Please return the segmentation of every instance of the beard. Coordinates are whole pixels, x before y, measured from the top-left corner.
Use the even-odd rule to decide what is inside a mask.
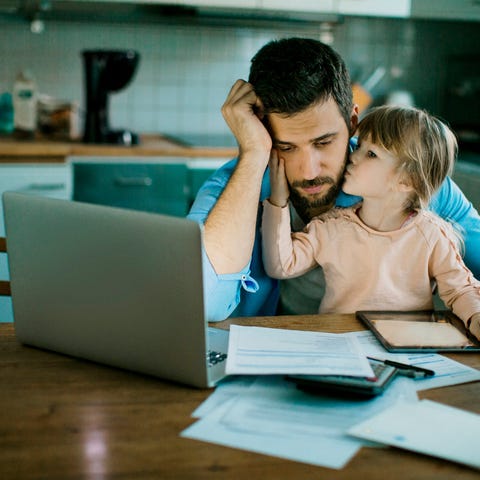
[[[295,209],[302,220],[307,223],[314,217],[330,209],[334,204],[337,196],[340,190],[340,181],[335,182],[331,177],[316,177],[315,179],[296,182],[290,186],[290,200]],[[301,187],[299,188],[322,185],[324,184],[328,184],[332,185],[328,188],[327,192],[320,197],[310,199],[302,195],[296,188]]]
[[[340,191],[348,158],[348,150],[341,169],[337,178],[329,177],[319,177],[309,180],[303,180],[293,181],[289,186],[290,194],[289,198],[296,211],[304,223],[308,223],[312,218],[329,210],[334,206],[336,199]],[[327,191],[321,196],[309,198],[304,196],[299,189],[307,187],[319,186],[320,185],[330,185]]]

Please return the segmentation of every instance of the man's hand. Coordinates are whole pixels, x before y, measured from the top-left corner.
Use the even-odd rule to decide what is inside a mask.
[[[476,313],[471,317],[470,321],[470,325],[469,329],[472,334],[480,341],[480,313]]]
[[[271,204],[280,207],[286,206],[289,196],[289,190],[287,180],[285,175],[284,160],[279,156],[275,150],[272,150],[269,163],[270,169],[270,174],[271,194],[269,200]]]
[[[241,156],[245,154],[256,152],[270,152],[272,145],[272,141],[268,132],[262,122],[263,114],[263,105],[260,99],[255,93],[252,85],[242,80],[237,80],[231,89],[225,102],[222,107],[222,113],[225,120],[238,142]]]

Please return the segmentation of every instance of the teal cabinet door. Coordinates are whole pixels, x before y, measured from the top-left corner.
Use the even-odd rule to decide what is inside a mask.
[[[188,213],[189,201],[188,169],[185,163],[168,164],[164,163],[144,163],[81,162],[72,164],[73,178],[73,200],[85,202],[152,212],[176,216],[184,216]]]

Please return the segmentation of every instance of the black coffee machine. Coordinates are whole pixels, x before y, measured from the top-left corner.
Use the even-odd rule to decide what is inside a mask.
[[[130,82],[136,70],[140,57],[138,52],[131,50],[88,50],[82,52],[85,70],[86,106],[85,126],[83,139],[84,143],[118,144],[129,145],[138,144],[138,135],[128,130],[111,130],[109,125],[108,110],[108,93],[121,90]]]

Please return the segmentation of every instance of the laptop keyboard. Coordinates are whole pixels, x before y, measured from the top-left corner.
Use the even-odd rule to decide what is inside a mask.
[[[219,363],[223,362],[227,358],[227,354],[225,353],[214,351],[208,351],[207,354],[207,362],[209,367],[210,367]]]

